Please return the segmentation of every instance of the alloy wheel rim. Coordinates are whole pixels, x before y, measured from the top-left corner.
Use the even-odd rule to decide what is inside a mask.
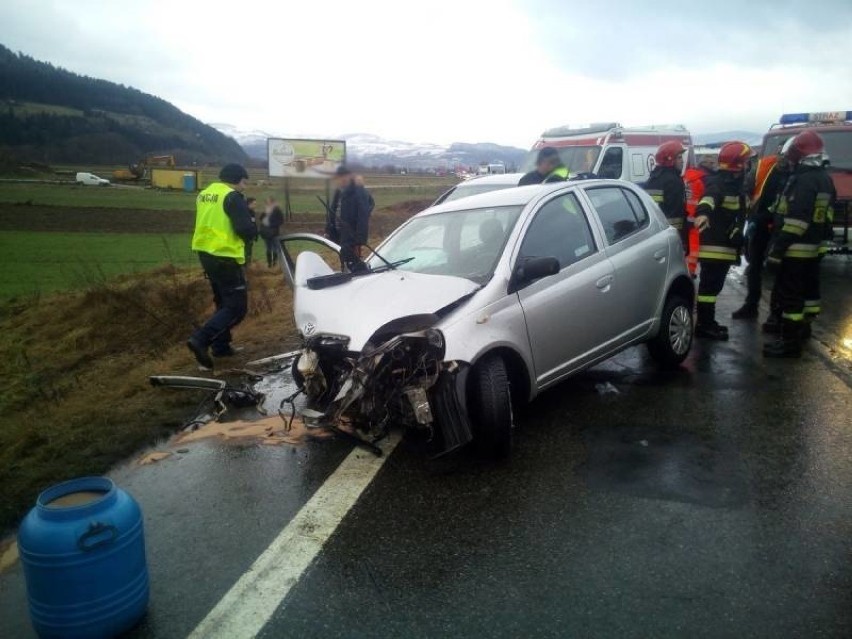
[[[682,355],[687,352],[691,343],[692,335],[692,318],[691,314],[687,308],[683,306],[678,306],[674,311],[671,316],[669,324],[669,337],[672,350],[678,355]]]

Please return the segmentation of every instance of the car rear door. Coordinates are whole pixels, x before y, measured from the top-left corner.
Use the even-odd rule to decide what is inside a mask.
[[[593,359],[606,347],[607,331],[603,328],[607,317],[617,310],[612,295],[613,267],[600,245],[601,239],[590,224],[587,211],[573,192],[559,194],[543,203],[536,212],[525,230],[514,261],[515,265],[530,257],[557,257],[562,268],[558,274],[534,281],[517,292],[524,314],[539,387],[545,386]]]
[[[604,251],[611,262],[614,270],[613,296],[617,309],[608,323],[609,330],[623,342],[630,341],[647,333],[656,314],[666,281],[670,256],[667,234],[662,232],[639,195],[626,185],[598,185],[585,187],[585,193],[597,215],[606,243]]]

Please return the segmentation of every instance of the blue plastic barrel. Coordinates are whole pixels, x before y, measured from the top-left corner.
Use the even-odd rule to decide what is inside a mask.
[[[149,583],[145,552],[142,515],[137,502],[109,479],[102,477],[85,477],[58,484],[40,494],[34,507],[23,520],[18,533],[18,545],[25,576],[31,618],[36,631],[43,638],[88,638],[114,637],[129,629],[145,614],[149,596]]]
[[[185,192],[196,192],[196,173],[184,173],[183,178],[183,187]]]

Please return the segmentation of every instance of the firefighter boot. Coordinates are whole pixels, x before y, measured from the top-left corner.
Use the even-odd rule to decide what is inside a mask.
[[[774,358],[799,358],[802,354],[802,329],[801,322],[798,322],[784,319],[781,324],[781,330],[778,338],[774,342],[769,342],[764,346],[763,353],[765,357]]]
[[[781,331],[781,316],[773,312],[772,311],[762,326],[762,331],[767,334],[779,335]]]
[[[728,339],[728,333],[727,328],[718,324],[715,319],[715,304],[706,302],[698,302],[697,323],[695,334],[696,337],[724,341]]]
[[[739,320],[749,320],[756,319],[759,313],[758,306],[754,303],[746,302],[738,309],[732,313],[732,318]]]

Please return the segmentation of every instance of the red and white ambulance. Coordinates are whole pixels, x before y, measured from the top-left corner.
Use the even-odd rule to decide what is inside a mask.
[[[536,154],[539,149],[546,146],[555,147],[572,175],[593,174],[601,178],[622,179],[637,183],[646,182],[655,164],[654,155],[661,144],[673,140],[680,141],[688,150],[687,164],[691,164],[693,143],[689,132],[683,125],[665,125],[634,127],[624,127],[618,123],[600,123],[581,128],[572,128],[564,126],[546,130],[535,144],[525,163],[524,172],[534,168]]]

